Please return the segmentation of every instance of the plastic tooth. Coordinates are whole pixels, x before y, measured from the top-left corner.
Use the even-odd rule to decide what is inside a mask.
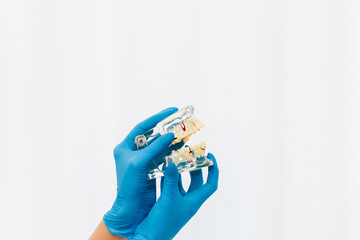
[[[195,151],[196,153],[195,154],[196,158],[204,157],[205,155],[205,150],[206,146],[204,142],[202,142],[194,146],[196,150]]]
[[[184,160],[187,161],[191,161],[193,157],[192,158],[192,154],[190,154],[190,149],[188,148],[186,148],[183,153],[183,155],[182,155]]]
[[[197,120],[196,121],[198,129],[200,129],[204,127],[205,126],[201,121]]]
[[[186,151],[185,154],[186,160],[189,161],[193,160],[192,153],[191,155],[189,151]]]
[[[173,161],[175,165],[178,165],[180,163],[179,154],[175,153],[173,156]]]
[[[197,131],[204,127],[204,124],[198,120],[194,118],[190,118],[189,120],[192,124],[196,130]]]
[[[200,151],[199,153],[199,149],[196,145],[195,148],[195,152],[194,150],[195,154],[194,154],[196,158],[197,158],[201,157],[199,155]]]
[[[179,128],[175,128],[175,133],[177,136],[181,136],[181,133]]]
[[[177,165],[180,163],[180,160],[178,156],[177,156],[175,157],[174,158],[174,164]]]

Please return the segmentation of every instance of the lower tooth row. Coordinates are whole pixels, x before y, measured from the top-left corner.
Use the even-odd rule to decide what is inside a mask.
[[[205,157],[205,151],[206,147],[205,142],[202,142],[198,144],[190,147],[186,147],[178,150],[176,151],[172,151],[172,153],[168,156],[166,157],[167,161],[169,159],[177,165],[183,162],[189,162],[196,161],[197,158]]]

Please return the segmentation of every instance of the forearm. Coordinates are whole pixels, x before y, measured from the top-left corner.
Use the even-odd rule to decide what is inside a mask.
[[[109,232],[103,220],[102,220],[94,232],[90,237],[89,240],[126,240],[126,238],[115,235]]]

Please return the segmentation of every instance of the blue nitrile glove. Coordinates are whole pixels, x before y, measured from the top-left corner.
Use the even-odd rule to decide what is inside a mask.
[[[190,172],[191,178],[191,183],[187,193],[183,190],[182,185],[179,181],[179,174],[177,168],[173,163],[169,164],[165,172],[165,177],[162,192],[160,197],[151,210],[149,214],[138,226],[133,236],[128,239],[131,240],[168,240],[174,238],[175,236],[185,224],[189,221],[202,205],[217,189],[219,172],[215,157],[209,153],[208,157],[213,160],[214,165],[209,168],[207,183],[203,185],[203,179],[201,170]]]
[[[172,150],[176,150],[181,147],[183,143],[169,147],[174,138],[174,133],[166,134],[160,137],[143,149],[137,150],[134,140],[137,135],[142,134],[153,127],[163,119],[177,111],[177,108],[168,108],[157,114],[138,124],[119,145],[114,148],[114,156],[116,165],[117,183],[117,194],[116,199],[111,209],[104,215],[103,219],[108,230],[113,234],[124,237],[128,237],[133,234],[137,226],[147,215],[156,201],[156,179],[148,180],[147,176],[149,169],[155,168],[154,162],[159,165],[164,161],[164,156],[170,154]]]

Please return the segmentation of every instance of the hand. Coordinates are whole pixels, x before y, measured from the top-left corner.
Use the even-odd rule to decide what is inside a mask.
[[[174,238],[175,236],[180,230],[193,216],[207,199],[217,190],[219,171],[215,157],[209,152],[208,158],[212,159],[214,165],[209,168],[207,183],[203,186],[203,179],[201,170],[190,172],[191,178],[191,184],[187,193],[183,190],[178,171],[175,165],[172,162],[166,169],[164,182],[162,192],[160,197],[151,210],[149,214],[139,225],[136,230],[134,236],[128,239],[135,240],[168,240]]]
[[[149,170],[155,168],[154,162],[159,166],[163,161],[164,156],[170,154],[172,150],[176,150],[181,147],[183,143],[169,147],[174,139],[174,133],[165,134],[154,141],[145,148],[140,150],[137,150],[134,140],[137,135],[142,134],[153,127],[163,119],[177,111],[177,108],[168,108],[144,121],[138,124],[119,145],[114,148],[114,156],[116,165],[117,183],[117,197],[111,209],[104,215],[103,219],[108,230],[113,234],[124,237],[128,237],[133,234],[138,225],[147,215],[156,201],[156,183],[155,179],[148,181],[147,174]]]

